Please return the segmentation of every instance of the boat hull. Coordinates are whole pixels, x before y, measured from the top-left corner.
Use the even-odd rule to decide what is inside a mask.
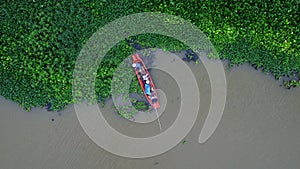
[[[154,84],[150,74],[142,59],[141,58],[137,52],[136,54],[132,55],[132,63],[140,63],[141,65],[141,67],[143,67],[145,71],[148,76],[149,83],[153,93],[156,97],[156,99],[152,99],[151,101],[151,97],[145,93],[145,88],[143,80],[140,76],[140,75],[137,69],[134,68],[135,73],[137,77],[141,87],[146,98],[150,104],[154,109],[158,109],[160,106],[159,102],[158,101],[158,97],[155,85]]]

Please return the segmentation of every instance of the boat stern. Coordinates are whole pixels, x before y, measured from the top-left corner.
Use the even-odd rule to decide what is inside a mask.
[[[160,106],[158,102],[154,103],[152,103],[152,107],[155,109],[156,109],[160,108]]]

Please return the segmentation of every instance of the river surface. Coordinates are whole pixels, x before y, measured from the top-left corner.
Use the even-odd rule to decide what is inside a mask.
[[[197,72],[196,77],[200,90],[201,100],[199,114],[195,125],[185,139],[185,144],[180,143],[168,152],[151,158],[137,159],[124,158],[110,153],[97,146],[85,133],[79,123],[73,106],[71,105],[61,112],[48,112],[43,109],[35,108],[28,113],[16,104],[1,97],[0,98],[0,169],[7,169],[141,169],[252,169],[299,169],[300,163],[300,88],[288,90],[281,88],[279,82],[272,77],[254,69],[248,65],[243,65],[226,71],[227,85],[227,98],[224,113],[218,128],[208,141],[203,144],[198,144],[198,138],[208,112],[210,104],[210,84],[208,76],[202,64],[188,63],[192,70]],[[171,126],[177,116],[180,105],[180,95],[179,88],[172,77],[166,73],[153,69],[152,74],[156,84],[166,95],[168,102],[165,110],[160,118],[164,130]],[[118,131],[131,137],[148,137],[160,133],[157,121],[146,124],[136,124],[120,117],[107,105],[102,111],[108,122]]]

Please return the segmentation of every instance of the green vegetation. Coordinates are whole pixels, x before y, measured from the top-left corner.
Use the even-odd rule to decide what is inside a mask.
[[[111,1],[105,0],[88,0],[36,1],[0,1],[0,37],[0,95],[19,103],[26,109],[37,106],[44,106],[51,102],[51,110],[60,110],[70,103],[75,102],[72,98],[72,78],[75,61],[83,45],[96,30],[107,23],[123,16],[140,12],[161,12],[179,16],[193,23],[209,37],[222,58],[230,61],[230,65],[241,64],[248,62],[256,68],[261,68],[264,72],[272,74],[278,79],[285,77],[295,77],[297,80],[286,80],[283,85],[288,88],[300,85],[300,57],[299,0],[272,0],[267,2],[259,0],[251,0],[247,1],[235,0],[232,4],[225,0],[195,0],[176,2],[172,0],[167,2],[160,0],[144,0],[140,1],[130,0]],[[124,40],[111,49],[104,59],[97,75],[96,90],[99,100],[104,100],[110,96],[110,86],[113,73],[118,64],[126,57],[135,51],[132,45]],[[157,47],[177,52],[188,47],[173,38],[150,34],[131,37],[143,47]],[[138,91],[137,86],[131,88],[132,91]]]
[[[134,114],[137,113],[137,108],[135,111],[131,109],[131,107],[127,105],[125,106],[119,106],[115,107],[116,110],[120,116],[125,118],[128,119],[132,119]]]
[[[143,111],[148,111],[149,109],[149,105],[148,107],[146,103],[142,101],[138,101],[134,100],[132,103],[135,109]]]
[[[120,116],[125,118],[128,119],[133,119],[134,114],[136,114],[140,109],[140,111],[149,112],[151,110],[149,106],[147,106],[145,102],[141,101],[137,101],[136,99],[132,98],[130,98],[130,100],[132,104],[133,107],[132,107],[129,105],[124,105],[120,106],[115,104],[114,107],[114,108]],[[127,101],[128,97],[127,99],[126,97],[124,101]]]

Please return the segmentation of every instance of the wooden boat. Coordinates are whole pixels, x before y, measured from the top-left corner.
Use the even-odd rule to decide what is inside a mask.
[[[145,96],[148,101],[153,108],[156,109],[160,107],[160,105],[158,101],[158,97],[156,89],[150,74],[147,69],[143,61],[137,52],[136,54],[132,55],[132,58],[133,64],[140,64],[140,68],[138,68],[134,67],[134,70],[139,81],[140,85],[141,86]],[[142,73],[147,75],[148,77],[149,84],[150,86],[150,90],[151,94],[150,95],[146,94],[145,89],[145,82],[142,76]]]

